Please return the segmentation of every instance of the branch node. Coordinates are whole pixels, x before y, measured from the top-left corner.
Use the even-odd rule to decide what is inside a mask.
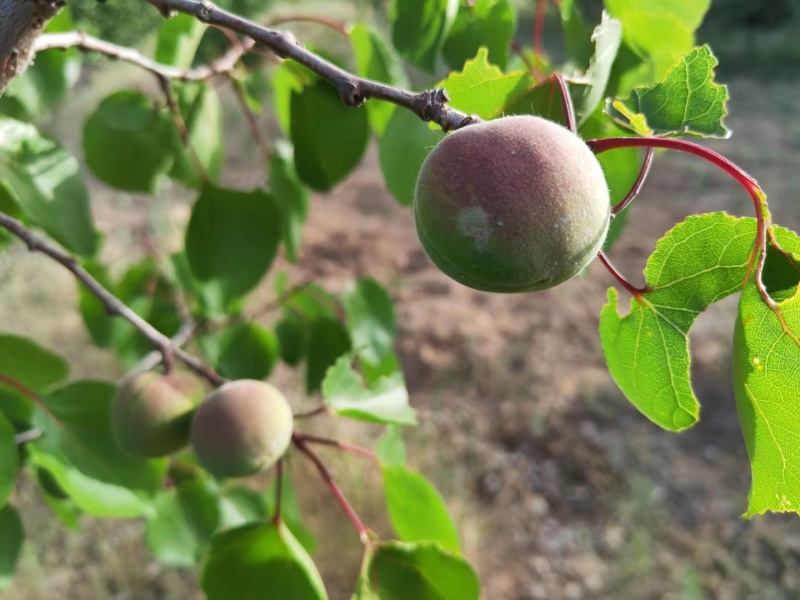
[[[362,92],[359,85],[351,81],[345,80],[340,84],[339,89],[340,97],[343,103],[349,106],[356,107],[363,105],[367,99],[366,97]]]

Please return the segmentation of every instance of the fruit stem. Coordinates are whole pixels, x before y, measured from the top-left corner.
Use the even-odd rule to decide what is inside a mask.
[[[363,447],[333,439],[306,433],[297,432],[295,435],[304,441],[318,444],[332,446],[342,450],[363,456],[377,462],[378,460],[377,454],[371,450]]]
[[[302,452],[313,462],[326,484],[332,494],[356,530],[362,544],[367,544],[369,541],[369,536],[367,528],[361,520],[338,486],[335,482],[330,472],[319,457],[308,447],[303,439],[297,434],[293,434],[292,439],[297,448]]]
[[[50,409],[40,396],[27,386],[6,375],[0,373],[0,383],[3,383],[16,390],[29,399],[43,411],[49,415],[53,420],[60,424],[60,420]]]
[[[622,201],[612,207],[612,217],[621,212],[631,204],[641,189],[651,168],[654,151],[654,147],[648,147],[638,176],[632,187]]]
[[[752,197],[757,223],[756,239],[749,263],[748,271],[744,281],[745,286],[750,280],[754,263],[755,265],[755,283],[762,299],[781,320],[782,314],[768,293],[762,281],[762,275],[766,254],[767,235],[770,224],[770,216],[765,195],[754,178],[728,159],[711,150],[692,142],[678,139],[656,138],[652,137],[628,138],[610,138],[588,141],[587,145],[597,154],[610,150],[629,147],[662,148],[685,152],[703,159],[721,169],[733,178]]]
[[[275,507],[275,513],[273,519],[273,521],[276,525],[281,523],[282,519],[281,513],[282,505],[283,470],[283,466],[284,462],[282,457],[276,462],[276,474]]]
[[[561,102],[565,120],[565,127],[570,131],[577,134],[577,124],[574,107],[566,82],[562,74],[558,73],[554,73],[547,79],[552,80],[558,85],[561,98]]]
[[[328,409],[326,405],[321,405],[321,406],[303,413],[297,413],[293,415],[295,419],[302,419],[314,417],[328,412]]]
[[[616,268],[604,252],[602,250],[597,254],[599,259],[613,277],[631,294],[638,299],[641,299],[643,294],[649,291],[647,287],[639,288],[635,286],[626,279]]]
[[[36,440],[43,436],[43,431],[39,429],[31,429],[15,435],[14,440],[16,445],[22,445],[28,442]]]

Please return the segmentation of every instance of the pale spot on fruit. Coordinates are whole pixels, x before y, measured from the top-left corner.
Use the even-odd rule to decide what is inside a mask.
[[[460,213],[457,220],[460,232],[464,235],[470,237],[474,240],[475,249],[481,252],[486,251],[492,230],[490,224],[490,220],[487,213],[482,207],[475,206],[466,209]]]

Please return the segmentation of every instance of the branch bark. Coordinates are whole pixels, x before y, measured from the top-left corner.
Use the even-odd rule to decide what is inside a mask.
[[[30,63],[35,51],[32,45],[46,25],[66,4],[66,0],[0,0],[0,96],[4,92],[11,81],[25,70]]]

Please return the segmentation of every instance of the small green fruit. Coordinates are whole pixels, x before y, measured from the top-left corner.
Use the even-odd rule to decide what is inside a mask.
[[[238,380],[224,384],[214,391],[198,408],[192,420],[191,441],[200,463],[218,478],[247,476],[269,468],[286,452],[291,440],[293,429],[293,415],[289,405],[282,393],[269,383],[253,380]]]
[[[418,235],[431,260],[446,274],[462,284],[479,290],[495,292],[524,292],[551,288],[569,279],[589,264],[601,248],[607,234],[610,218],[609,192],[602,168],[593,153],[579,137],[556,123],[535,116],[512,116],[464,127],[446,136],[427,157],[418,176],[415,195],[415,216]]]
[[[202,399],[205,391],[199,381],[189,374],[181,373],[162,374],[154,372],[145,372],[129,379],[121,384],[112,406],[112,431],[118,445],[127,453],[137,457],[150,458],[166,456],[186,446],[189,440],[189,432],[192,412]]]

